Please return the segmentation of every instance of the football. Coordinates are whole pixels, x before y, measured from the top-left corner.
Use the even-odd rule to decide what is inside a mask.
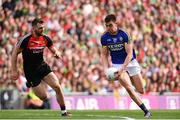
[[[115,74],[117,71],[118,73],[118,69],[114,67],[111,67],[106,70],[106,75],[109,80],[115,80],[116,79]]]

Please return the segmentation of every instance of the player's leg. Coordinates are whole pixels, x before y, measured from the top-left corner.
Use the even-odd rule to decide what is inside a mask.
[[[42,81],[41,82],[38,86],[34,87],[32,87],[33,92],[37,95],[35,96],[37,96],[42,100],[44,101],[47,100],[48,96],[46,88],[46,84]]]
[[[130,80],[128,79],[130,79],[128,74],[125,72],[123,72],[119,80],[121,84],[126,90],[135,103],[144,111],[145,115],[145,117],[150,117],[151,115],[151,113],[150,113],[142,102],[142,101],[138,95],[132,87],[131,83],[129,82]]]
[[[37,96],[43,101],[43,108],[49,109],[50,108],[49,99],[49,94],[47,92],[47,84],[43,81],[41,81],[38,85],[34,87],[32,85],[32,89],[33,91],[36,95]]]
[[[142,94],[144,93],[143,82],[143,80],[141,74],[141,68],[139,64],[136,59],[135,59],[131,61],[128,65],[126,69],[130,77],[132,83],[135,87],[138,92]]]
[[[138,92],[142,94],[144,94],[143,80],[142,76],[139,72],[139,74],[134,75],[130,77],[132,83],[135,87]]]
[[[47,97],[46,86],[46,84],[42,81],[41,80],[39,77],[39,75],[38,71],[28,70],[30,69],[24,69],[25,76],[27,80],[26,85],[29,89],[31,87],[33,91],[36,95],[37,96],[42,100],[45,101],[43,100],[47,100],[48,95]]]
[[[68,114],[66,110],[65,102],[63,93],[59,82],[57,77],[56,76],[53,72],[51,72],[43,78],[44,82],[45,82],[51,87],[55,90],[56,94],[57,101],[59,104],[62,111],[62,115],[67,116],[68,116]]]
[[[121,84],[126,90],[130,96],[138,106],[142,104],[142,102],[138,95],[137,94],[134,90],[130,82],[130,79],[127,73],[125,72],[123,72],[119,80],[119,81]]]

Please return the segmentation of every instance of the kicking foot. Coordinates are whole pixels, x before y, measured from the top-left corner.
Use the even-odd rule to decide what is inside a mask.
[[[63,115],[61,116],[68,117],[72,115],[70,112],[66,112],[60,115]]]
[[[144,116],[146,118],[150,118],[152,115],[148,110],[147,114],[146,112]]]

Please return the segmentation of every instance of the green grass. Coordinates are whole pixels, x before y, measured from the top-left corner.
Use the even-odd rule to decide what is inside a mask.
[[[124,119],[128,120],[128,118],[139,119],[144,119],[143,114],[143,112],[139,110],[76,110],[70,111],[72,114],[72,116],[67,118],[68,117],[61,117],[60,115],[60,111],[56,110],[0,110],[0,119],[14,119],[23,120],[21,119],[28,120],[26,119],[36,120],[34,119],[42,120],[47,119],[45,120],[53,119],[60,120],[64,119],[73,120],[88,120],[92,119],[97,120],[109,120],[116,119],[120,120]],[[151,119],[180,119],[180,110],[151,110],[151,111],[153,115]]]

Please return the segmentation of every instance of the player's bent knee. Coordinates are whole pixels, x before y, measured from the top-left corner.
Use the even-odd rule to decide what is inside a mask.
[[[61,90],[60,85],[55,85],[57,86],[53,86],[53,88],[55,91],[56,92],[60,92]]]

